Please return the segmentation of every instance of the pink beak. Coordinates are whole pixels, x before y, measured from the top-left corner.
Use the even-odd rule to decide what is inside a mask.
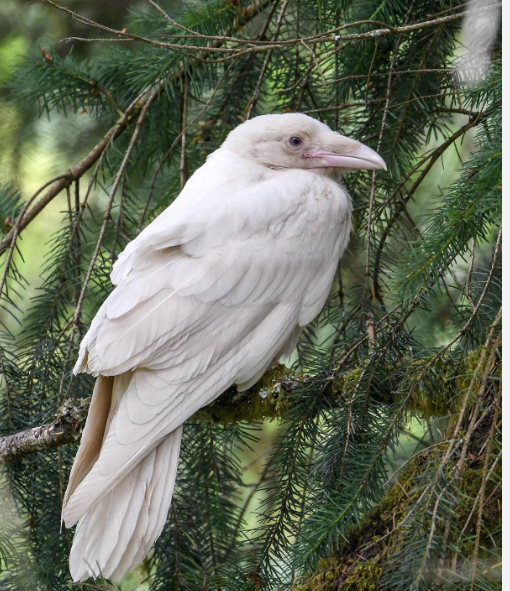
[[[334,150],[330,150],[318,148],[314,148],[303,154],[304,158],[310,159],[308,166],[310,168],[332,167],[337,168],[371,170],[387,169],[385,162],[379,154],[367,146],[355,140],[350,139],[335,133],[333,137],[328,137],[327,146],[334,146]]]

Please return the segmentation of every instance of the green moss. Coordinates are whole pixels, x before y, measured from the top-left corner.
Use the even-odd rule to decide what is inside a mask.
[[[292,591],[323,591],[336,589],[340,589],[348,591],[376,591],[382,572],[382,567],[375,562],[352,562],[340,567],[337,561],[332,559],[328,560],[321,560],[319,563],[321,567],[318,571],[304,583],[299,584],[292,586]]]
[[[470,386],[475,372],[482,356],[483,347],[479,347],[468,354],[457,363],[453,364],[447,359],[439,359],[427,372],[421,381],[419,387],[415,388],[408,405],[409,409],[417,412],[427,419],[451,415],[458,412],[464,401],[464,397]],[[407,360],[402,363],[407,377],[407,384],[409,388],[424,369],[424,360]],[[479,379],[483,376],[488,358],[488,355],[478,372]],[[470,403],[476,400],[478,388],[472,388]],[[501,367],[498,366],[492,377],[499,377],[501,373]]]
[[[395,379],[386,381],[384,390],[378,389],[376,396],[380,401],[392,404],[400,401],[397,392],[401,392],[400,399],[407,396],[408,389],[413,388],[413,392],[406,405],[409,410],[427,419],[452,415],[458,412],[464,400],[464,396],[471,384],[473,376],[478,366],[484,347],[479,347],[468,354],[457,362],[447,357],[438,359],[425,373],[420,379],[420,382],[416,388],[415,382],[424,371],[427,360],[403,358],[398,367],[387,368],[389,373],[393,373]],[[337,398],[349,400],[357,388],[363,393],[363,383],[360,389],[360,382],[366,369],[366,363],[362,363],[357,367],[342,374],[331,382],[331,392]],[[488,356],[478,372],[479,378],[483,376]],[[501,369],[499,365],[492,373],[492,377],[500,377]],[[472,390],[472,402],[476,401],[477,389],[475,386]]]
[[[460,522],[465,522],[471,511],[473,503],[479,492],[482,484],[483,476],[483,463],[479,460],[464,469],[458,481],[459,496],[465,501],[457,506],[456,513]],[[483,517],[484,532],[492,532],[498,529],[501,525],[501,501],[500,494],[493,494],[490,498],[486,498],[484,506]],[[502,478],[502,466],[500,461],[494,471],[491,480],[492,484],[489,484],[489,491],[493,489],[495,482],[501,482]],[[492,465],[496,459],[498,454],[497,450],[492,449],[489,465]]]
[[[359,525],[347,533],[346,539],[335,554],[318,561],[315,571],[304,580],[297,581],[291,591],[331,591],[339,589],[343,591],[376,591],[379,587],[379,581],[383,573],[383,564],[391,544],[394,540],[393,535],[387,536],[394,522],[402,518],[412,503],[416,501],[419,493],[414,491],[415,480],[424,469],[424,464],[430,461],[430,453],[428,457],[419,456],[412,460],[400,475],[398,481],[390,488],[382,501],[362,519]],[[438,460],[441,454],[439,450],[434,453]]]
[[[342,395],[347,396],[350,394],[352,395],[356,390],[365,370],[365,366],[362,365],[358,367],[342,374],[339,377],[334,383],[334,387],[336,391]]]
[[[279,364],[264,375],[258,383],[241,394],[233,387],[229,389],[210,405],[197,412],[194,416],[194,420],[208,420],[224,425],[244,421],[249,422],[282,418],[291,403],[289,395],[306,380],[306,376],[300,377],[295,375],[285,365]],[[407,408],[427,418],[451,415],[458,411],[480,359],[482,349],[478,348],[472,352],[454,366],[440,359],[433,368],[434,382],[424,379],[414,391]],[[332,379],[327,391],[333,400],[348,400],[358,386],[366,368],[363,364]],[[404,375],[404,384],[387,384],[387,403],[395,402],[395,391],[406,392],[406,380],[409,387],[423,370],[423,361],[403,359],[401,365]],[[473,401],[476,396],[476,388],[473,388]],[[397,372],[401,380],[402,373]]]
[[[379,565],[371,563],[359,563],[353,570],[342,584],[342,588],[346,590],[359,591],[377,591],[379,580],[382,574],[382,569]]]
[[[243,421],[250,422],[256,422],[267,418],[274,419],[281,418],[287,409],[289,401],[289,394],[300,385],[301,379],[297,377],[284,365],[279,364],[266,373],[258,383],[244,392],[238,392],[235,387],[229,389],[211,404],[197,412],[194,416],[194,420],[210,420],[216,423],[224,425]]]
[[[402,530],[393,527],[401,522],[420,497],[422,489],[415,485],[427,474],[433,474],[441,462],[448,447],[448,438],[455,426],[457,417],[453,417],[445,436],[445,441],[438,445],[434,449],[412,459],[378,505],[362,519],[359,525],[346,534],[346,539],[335,553],[318,561],[315,571],[302,580],[297,581],[291,591],[355,591],[368,591],[377,590],[387,562],[394,552],[402,548],[401,540]],[[481,426],[478,439],[474,439],[468,450],[466,463],[462,473],[455,478],[456,495],[461,500],[454,509],[458,530],[462,528],[469,517],[482,483],[485,458],[485,443],[491,421],[490,415],[485,425]],[[483,514],[483,522],[479,560],[484,560],[483,546],[492,547],[495,533],[501,531],[501,495],[496,483],[501,481],[501,464],[495,469],[486,496]],[[462,553],[465,558],[470,556],[474,549],[476,518],[471,515],[471,520],[463,538]],[[490,466],[499,455],[499,445],[491,451]],[[453,467],[447,466],[444,475],[453,479]],[[463,386],[465,393],[470,381],[466,379]],[[493,555],[486,557],[489,562],[495,561]],[[441,525],[437,527],[438,535],[442,535]],[[489,496],[489,490],[497,493]],[[468,363],[475,363],[472,358]]]

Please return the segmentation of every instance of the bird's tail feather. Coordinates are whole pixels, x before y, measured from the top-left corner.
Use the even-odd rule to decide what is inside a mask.
[[[104,496],[95,503],[78,522],[69,559],[69,567],[74,581],[83,581],[91,577],[101,576],[119,581],[125,573],[135,568],[145,557],[163,529],[170,506],[177,470],[182,433],[182,426],[169,435]]]
[[[90,577],[100,576],[119,581],[125,573],[133,569],[142,561],[161,532],[169,510],[176,476],[182,433],[182,425],[171,433],[104,496],[98,499],[81,518],[78,523],[70,556],[70,570],[74,581],[83,581]]]

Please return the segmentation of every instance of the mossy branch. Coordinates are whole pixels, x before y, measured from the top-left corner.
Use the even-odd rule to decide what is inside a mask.
[[[211,421],[225,425],[242,421],[253,422],[268,418],[280,418],[289,405],[288,393],[303,385],[305,378],[296,375],[283,365],[278,365],[267,372],[256,385],[241,394],[233,387],[229,388],[213,403],[197,412],[191,420]],[[23,457],[28,454],[51,449],[76,441],[80,436],[87,417],[90,397],[78,400],[68,400],[60,407],[51,423],[29,429],[0,438],[0,465]]]
[[[408,459],[391,478],[392,484],[382,499],[349,531],[344,539],[330,555],[318,561],[313,571],[295,578],[291,591],[343,590],[348,591],[374,591],[387,588],[388,576],[394,583],[394,589],[409,588],[396,582],[395,566],[401,565],[410,542],[409,532],[419,527],[425,540],[433,526],[444,541],[443,546],[434,555],[425,555],[426,567],[425,580],[429,580],[431,588],[443,582],[444,588],[469,579],[470,570],[474,578],[477,566],[483,566],[484,576],[496,586],[500,583],[500,564],[486,556],[480,559],[477,549],[481,538],[489,548],[501,534],[501,432],[496,433],[496,426],[501,420],[501,377],[500,342],[497,338],[492,345],[492,354],[485,359],[481,346],[463,358],[454,375],[444,367],[439,379],[443,383],[445,399],[453,387],[461,396],[451,398],[450,407],[445,402],[429,404],[423,391],[411,401],[412,408],[424,416],[450,416],[442,439]],[[474,390],[478,391],[478,396],[468,396],[468,409],[460,423],[460,438],[456,438],[459,416],[455,412],[461,398]],[[438,503],[449,492],[445,500],[446,509],[438,520]],[[430,484],[435,473],[440,473],[443,481],[434,489]],[[456,443],[456,454],[449,454],[452,441]],[[414,365],[408,363],[411,374]],[[474,517],[478,509],[478,523]],[[477,377],[478,364],[481,374]],[[463,545],[458,544],[462,537]]]
[[[284,365],[280,364],[268,371],[259,382],[244,392],[238,392],[235,386],[229,388],[211,404],[199,410],[190,420],[197,421],[210,421],[223,425],[245,422],[251,423],[267,419],[281,419],[293,403],[291,392],[306,388],[310,376],[297,375]],[[76,441],[80,437],[87,415],[90,397],[78,400],[69,400],[57,410],[54,420],[50,423],[0,438],[0,464],[20,458],[28,454],[55,448]],[[463,392],[469,383],[480,356],[480,349],[476,349],[464,358],[454,373],[448,364],[437,363],[435,375],[442,385],[434,392],[418,388],[408,405],[409,410],[427,418],[446,415],[456,412],[459,399],[453,392]],[[337,406],[343,404],[345,397],[357,387],[363,368],[355,368],[340,375],[326,378],[327,386],[326,393],[330,395],[332,404]],[[406,368],[406,373],[411,382],[418,369],[419,362],[403,358],[401,366]],[[388,385],[388,390],[384,394],[379,391],[380,400],[390,404],[398,399],[397,390]]]

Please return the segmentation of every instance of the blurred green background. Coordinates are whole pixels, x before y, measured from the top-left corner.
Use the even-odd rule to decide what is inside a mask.
[[[17,62],[31,52],[41,52],[41,48],[52,48],[62,55],[72,52],[83,59],[93,59],[104,47],[98,43],[62,42],[64,38],[74,35],[89,37],[95,35],[92,31],[63,14],[42,3],[25,0],[3,0],[0,4],[0,184],[10,184],[20,191],[25,200],[47,180],[71,167],[91,148],[104,130],[102,122],[92,117],[85,111],[80,114],[65,116],[38,112],[38,108],[12,102],[9,93],[9,77]],[[62,192],[23,233],[21,244],[22,259],[18,260],[19,269],[27,281],[22,308],[27,306],[41,282],[40,275],[49,246],[49,238],[62,224],[67,206],[66,195]],[[421,186],[414,202],[409,205],[410,213],[417,219],[424,219],[431,206],[431,197],[439,195],[442,187],[446,187],[459,173],[461,163],[474,148],[469,133],[462,142],[450,147]],[[448,341],[452,334],[450,309],[451,303],[445,296],[431,312],[422,311],[414,315],[416,337],[426,345],[435,346]],[[94,20],[120,29],[129,9],[145,5],[144,1],[118,0],[111,3],[86,0],[68,0],[65,5]],[[243,475],[244,488],[243,497],[247,499],[259,477],[265,459],[277,434],[278,424],[268,422],[261,426],[263,432],[257,447],[243,459],[246,469]],[[390,473],[418,449],[431,443],[429,425],[414,421],[402,435],[401,448],[394,456],[389,466]],[[92,208],[106,198],[99,185],[93,192],[89,201]],[[130,574],[123,585],[125,589],[142,589],[136,576]],[[455,272],[460,283],[467,270],[467,263],[461,262]],[[11,318],[2,318],[13,332],[20,330]],[[260,500],[256,493],[252,500],[254,508]],[[254,527],[257,519],[252,515],[249,527]],[[11,514],[3,519],[16,519],[14,508]],[[458,122],[465,123],[465,117],[458,115]],[[424,150],[435,147],[433,141],[430,146],[424,146]],[[316,336],[320,341],[326,334],[320,334]]]

